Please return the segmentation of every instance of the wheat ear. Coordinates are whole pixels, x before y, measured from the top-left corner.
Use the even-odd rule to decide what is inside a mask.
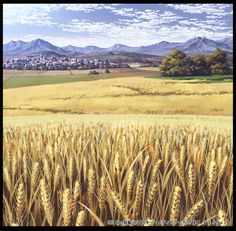
[[[140,209],[142,201],[143,193],[143,184],[141,180],[140,180],[137,185],[136,194],[134,204],[134,212],[133,210],[134,217],[138,216]]]
[[[48,182],[49,187],[51,183],[51,171],[50,166],[46,157],[44,160],[44,164],[43,168],[44,166],[44,171],[46,178]]]
[[[215,183],[216,177],[216,165],[215,161],[211,161],[209,165],[208,178],[208,196],[209,200],[211,199]]]
[[[95,188],[95,174],[94,170],[90,168],[89,170],[88,177],[88,200],[90,204],[92,203],[93,199],[93,195]]]
[[[17,191],[16,204],[16,210],[17,220],[19,224],[22,224],[23,216],[24,216],[25,206],[25,193],[24,184],[21,182],[18,187]]]
[[[202,198],[201,200],[194,204],[191,209],[190,209],[186,215],[183,219],[183,221],[182,225],[185,226],[183,225],[188,225],[187,223],[197,216],[204,204],[204,202]]]
[[[129,220],[129,217],[128,212],[122,202],[120,198],[115,192],[111,192],[111,196],[116,205],[118,209],[121,213],[125,219]]]
[[[80,211],[77,216],[76,222],[76,226],[85,226],[86,216],[85,211]]]
[[[28,158],[26,154],[24,154],[23,157],[23,173],[25,182],[27,182],[28,170],[27,171],[28,163]]]
[[[218,213],[218,220],[220,224],[220,226],[227,226],[227,217],[226,213],[222,210],[219,210]]]
[[[71,221],[72,211],[72,199],[71,190],[68,188],[64,190],[62,200],[62,212],[63,222],[64,226],[69,226]]]
[[[196,189],[196,177],[193,165],[191,164],[190,164],[188,172],[188,176],[189,186],[190,195],[192,202],[193,203],[195,199]]]
[[[31,179],[31,184],[32,192],[34,192],[36,186],[38,181],[39,171],[40,170],[39,167],[39,163],[37,162],[36,161],[33,165]]]
[[[182,191],[181,187],[177,186],[174,189],[172,200],[171,206],[170,217],[170,221],[172,225],[178,220],[179,216],[180,208],[181,192]]]
[[[151,177],[151,181],[150,185],[151,185],[156,181],[157,175],[160,165],[162,162],[162,160],[160,159],[158,160],[157,161],[154,166],[152,172]]]
[[[135,171],[131,170],[128,176],[127,185],[127,198],[130,199],[131,197],[132,192],[134,183],[134,172]]]
[[[47,220],[50,225],[52,225],[53,213],[53,207],[50,200],[50,195],[49,191],[48,186],[47,186],[44,178],[43,177],[40,181],[40,191],[42,204],[46,217]]]
[[[69,179],[70,185],[72,188],[72,184],[74,173],[74,161],[72,155],[69,160],[68,171],[68,177]]]
[[[55,170],[54,181],[54,190],[56,190],[57,186],[58,186],[62,176],[62,169],[60,165],[57,165]]]
[[[146,204],[147,209],[149,209],[151,205],[151,204],[153,201],[157,193],[158,188],[158,184],[156,183],[155,183],[151,186],[151,190],[150,190],[148,198]]]
[[[105,207],[106,194],[106,190],[107,182],[105,176],[102,176],[100,181],[100,185],[99,200],[99,205],[101,209]]]
[[[73,191],[73,195],[72,210],[72,216],[74,216],[76,212],[76,209],[77,201],[81,192],[81,184],[79,180],[78,179],[75,183],[74,189]]]

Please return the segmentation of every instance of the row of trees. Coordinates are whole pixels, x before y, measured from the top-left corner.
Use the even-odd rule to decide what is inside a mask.
[[[228,62],[227,57],[227,53],[220,49],[216,49],[211,55],[206,55],[200,54],[193,56],[188,56],[183,52],[175,48],[168,56],[163,59],[160,68],[163,76],[190,76],[218,74],[229,74],[231,71]]]

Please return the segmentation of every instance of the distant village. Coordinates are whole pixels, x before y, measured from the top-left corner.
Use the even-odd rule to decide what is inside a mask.
[[[129,68],[129,65],[125,63],[117,62],[116,63],[112,62],[111,62],[107,59],[102,59],[80,58],[67,58],[63,57],[63,58],[52,57],[48,58],[41,56],[39,57],[30,57],[32,58],[19,59],[15,58],[3,60],[3,69],[26,70],[81,70],[107,68]]]

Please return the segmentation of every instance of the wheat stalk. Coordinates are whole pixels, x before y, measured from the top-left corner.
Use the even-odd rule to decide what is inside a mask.
[[[36,161],[33,165],[31,177],[31,191],[32,193],[35,189],[36,185],[38,181],[39,175],[39,169],[40,171],[39,167],[39,163],[37,162]]]
[[[62,175],[62,169],[60,165],[57,165],[55,170],[54,181],[54,189],[55,191],[60,182]]]
[[[219,175],[219,178],[222,177],[223,174],[225,169],[228,158],[227,154],[223,159],[221,163],[220,161]]]
[[[25,211],[25,192],[24,185],[21,181],[21,183],[19,183],[19,185],[17,189],[16,204],[16,210],[17,220],[19,224],[22,224],[23,220],[23,218]]]
[[[87,163],[86,158],[83,158],[83,172],[84,182],[86,182],[87,178]]]
[[[216,165],[215,161],[210,161],[208,175],[208,196],[209,200],[211,199],[215,183],[216,177]]]
[[[72,199],[71,190],[68,188],[63,191],[62,204],[62,212],[63,222],[64,226],[69,226],[71,221],[72,211]]]
[[[81,184],[79,180],[78,179],[75,183],[73,193],[72,209],[72,216],[74,216],[76,212],[76,209],[77,201],[81,192]]]
[[[151,190],[150,190],[148,198],[146,204],[147,209],[149,210],[150,207],[152,202],[153,202],[154,199],[156,195],[158,189],[158,185],[159,184],[155,183],[151,186]]]
[[[114,165],[115,171],[119,172],[121,168],[120,167],[120,156],[118,152],[116,152],[115,156]]]
[[[189,221],[190,221],[196,217],[200,211],[204,204],[204,202],[202,198],[201,200],[194,204],[191,209],[187,212],[186,216],[183,218],[183,222],[182,225],[187,225]]]
[[[179,217],[180,208],[181,194],[182,189],[180,188],[182,187],[176,186],[174,189],[172,200],[170,214],[170,222],[173,226],[174,224],[178,219]]]
[[[150,158],[149,155],[147,155],[144,160],[142,168],[142,175],[144,175],[146,170],[147,164],[148,166],[149,158]]]
[[[28,172],[28,168],[27,170],[28,166],[28,158],[26,154],[24,154],[23,157],[23,173],[25,182],[27,182]]]
[[[106,192],[107,182],[105,176],[102,176],[100,181],[100,185],[99,198],[99,205],[101,209],[105,208]]]
[[[127,198],[130,199],[132,193],[134,182],[134,172],[135,171],[131,170],[128,176],[127,185]]]
[[[150,185],[154,185],[152,184],[156,181],[157,173],[159,169],[160,165],[162,162],[162,161],[160,158],[155,164],[152,171]]]
[[[46,178],[48,182],[49,188],[51,187],[51,171],[47,158],[45,158],[44,161],[44,171]]]
[[[10,174],[9,174],[7,166],[6,165],[3,169],[3,179],[6,185],[9,192],[11,192],[11,183]]]
[[[129,217],[128,212],[122,202],[120,198],[116,193],[112,191],[111,194],[111,196],[116,205],[118,209],[126,220],[129,220]]]
[[[141,206],[143,194],[143,185],[142,180],[139,180],[137,184],[136,195],[135,194],[134,208],[133,213],[134,217],[138,216]]]
[[[17,166],[17,160],[15,155],[13,155],[12,162],[12,169],[11,167],[12,171],[12,180],[14,183],[15,174],[16,176]]]
[[[68,176],[71,188],[72,188],[72,184],[74,173],[74,160],[72,156],[71,156],[69,160],[68,171]]]
[[[188,175],[189,187],[190,195],[192,202],[193,203],[195,199],[196,189],[196,177],[193,165],[191,163],[189,166]]]
[[[52,225],[53,215],[53,207],[51,203],[49,190],[44,178],[43,177],[40,181],[40,188],[41,200],[44,212],[45,212],[46,218],[49,224]]]
[[[93,199],[93,195],[95,188],[95,174],[94,170],[90,168],[89,170],[88,177],[88,200],[90,204],[92,203]]]

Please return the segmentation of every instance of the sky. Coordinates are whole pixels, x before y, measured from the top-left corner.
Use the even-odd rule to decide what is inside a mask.
[[[233,4],[3,4],[3,43],[20,40],[29,41],[39,38],[43,39],[55,45],[60,46],[72,45],[81,47],[89,45],[93,45],[103,47],[108,47],[118,43],[130,46],[150,45],[161,41],[178,42],[182,42],[197,36],[206,37],[210,39],[222,39],[233,35]]]

